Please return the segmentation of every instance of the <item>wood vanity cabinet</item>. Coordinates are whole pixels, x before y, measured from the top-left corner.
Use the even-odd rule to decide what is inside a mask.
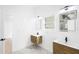
[[[79,54],[79,50],[77,50],[77,49],[66,46],[55,42],[53,42],[53,53],[56,54]]]
[[[8,54],[12,53],[12,41],[9,39],[4,38],[6,39],[2,41],[0,41],[0,54]]]
[[[31,35],[31,42],[35,45],[43,43],[42,42],[42,36],[37,36],[39,37]]]

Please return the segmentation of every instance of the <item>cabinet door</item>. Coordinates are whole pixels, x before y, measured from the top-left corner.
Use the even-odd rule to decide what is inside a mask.
[[[62,45],[55,43],[53,43],[53,53],[56,54],[64,54],[64,47]]]
[[[79,54],[79,50],[73,48],[60,44],[54,42],[53,45],[53,53],[56,54]]]
[[[42,42],[42,36],[39,36],[39,44],[43,43]]]
[[[36,36],[32,36],[31,34],[31,42],[35,44],[37,44],[37,39],[36,41],[37,37]]]
[[[64,46],[64,53],[67,54],[79,54],[79,50],[66,46]]]

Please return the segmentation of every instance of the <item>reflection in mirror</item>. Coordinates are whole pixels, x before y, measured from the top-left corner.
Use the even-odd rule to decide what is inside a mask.
[[[71,10],[73,11],[69,11],[65,13],[60,14],[59,21],[60,19],[60,30],[66,32],[71,31],[75,31],[76,22],[77,16],[77,10]]]

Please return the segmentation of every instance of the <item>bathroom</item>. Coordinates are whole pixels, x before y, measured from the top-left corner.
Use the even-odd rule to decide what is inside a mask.
[[[78,46],[79,40],[78,41],[79,35],[78,37],[79,33],[79,23],[78,16],[79,16],[78,14],[79,6],[75,5],[76,6],[72,5],[69,5],[68,8],[67,6],[63,5],[0,5],[0,31],[1,36],[0,37],[2,38],[6,38],[5,41],[8,37],[11,41],[11,45],[12,53],[17,52],[15,51],[19,51],[28,47],[32,45],[31,39],[31,35],[36,35],[38,31],[40,36],[41,34],[42,38],[42,42],[39,46],[46,50],[46,51],[51,52],[48,54],[53,54],[53,42],[55,42],[63,44],[68,46],[73,47],[77,49],[79,49],[79,44]],[[65,8],[66,7],[69,9],[68,10],[76,10],[77,12],[77,19],[73,21],[75,21],[75,22],[74,26],[73,24],[69,27],[73,27],[71,28],[73,29],[65,31],[61,30],[60,29],[60,19],[59,17],[60,13],[63,13],[67,11],[67,10],[64,10]],[[51,26],[47,27],[45,27],[48,22],[45,25],[45,20],[50,18],[51,17],[53,18]],[[66,36],[67,38],[67,43],[65,40]],[[51,24],[51,21],[50,22]]]

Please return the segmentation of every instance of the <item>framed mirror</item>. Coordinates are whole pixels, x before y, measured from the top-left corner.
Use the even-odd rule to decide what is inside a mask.
[[[59,19],[60,31],[66,32],[71,31],[76,31],[76,24],[77,14],[77,10],[71,10],[73,11],[68,11],[59,15]]]

